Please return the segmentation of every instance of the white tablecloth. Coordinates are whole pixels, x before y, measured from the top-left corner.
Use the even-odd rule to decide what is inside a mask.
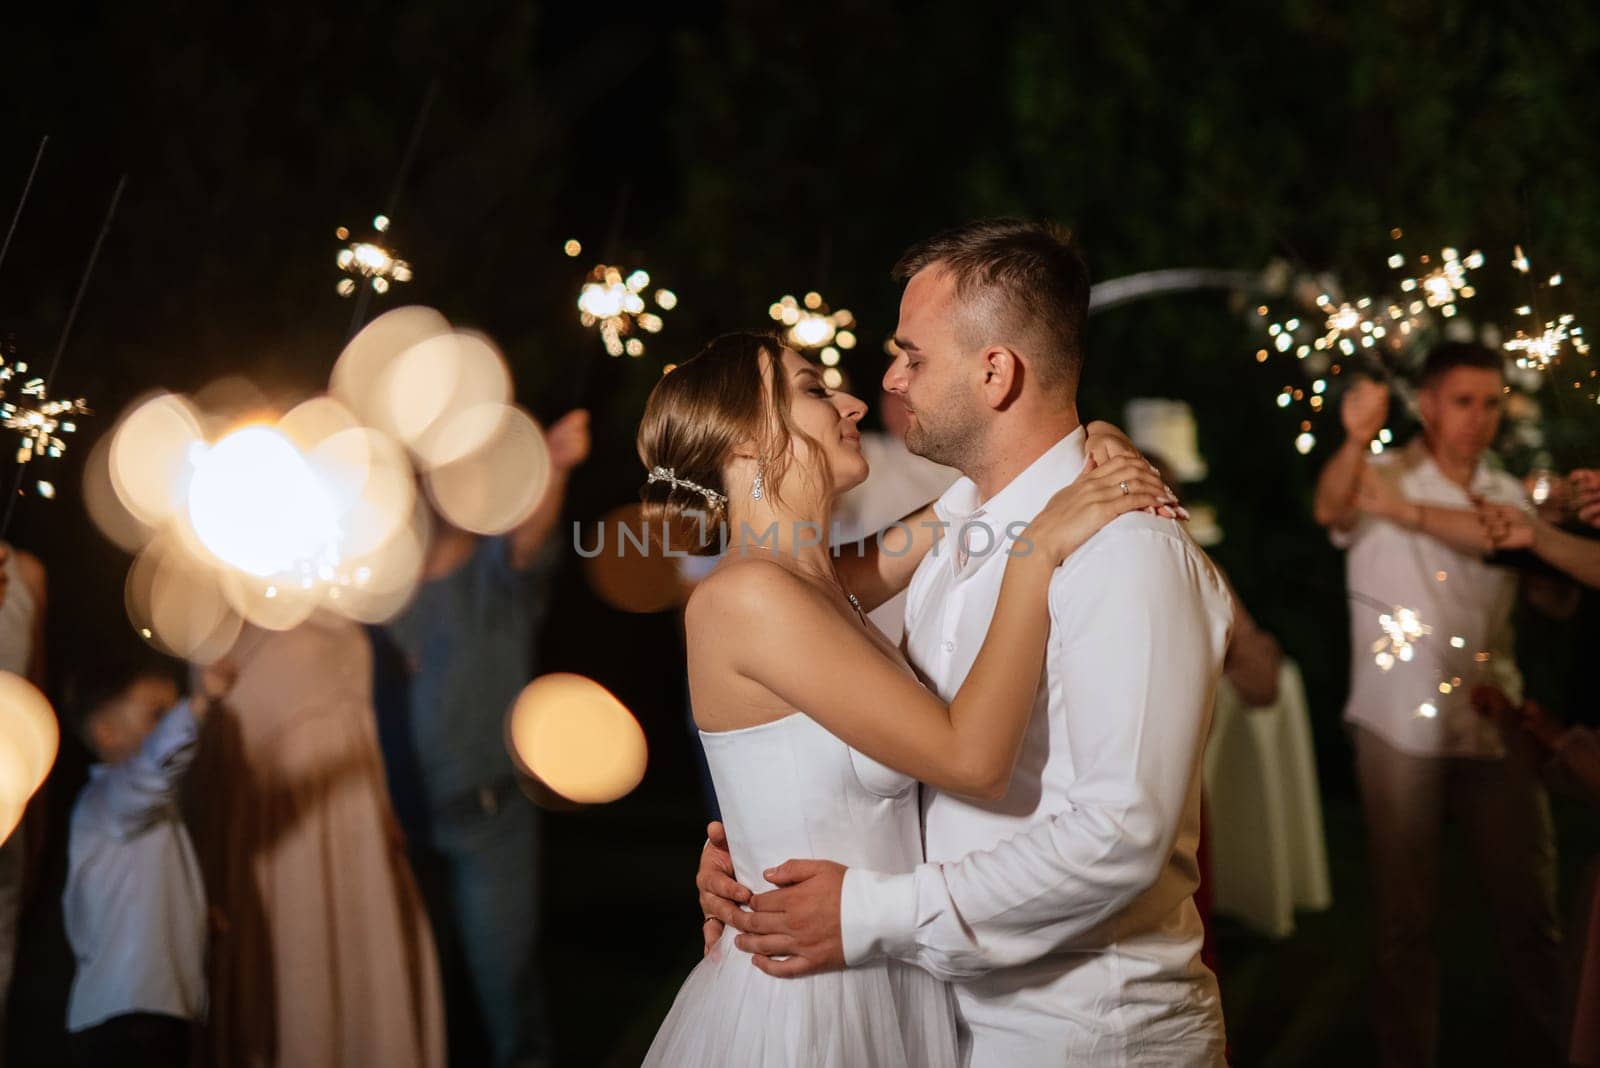
[[[1225,677],[1219,685],[1211,730],[1204,758],[1204,780],[1213,913],[1234,917],[1256,931],[1278,939],[1293,933],[1295,909],[1323,910],[1332,903],[1314,748],[1304,688],[1298,666],[1286,658],[1281,670],[1278,702],[1265,708],[1247,708]]]

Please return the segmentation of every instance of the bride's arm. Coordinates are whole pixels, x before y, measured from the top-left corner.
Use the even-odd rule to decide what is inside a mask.
[[[870,611],[880,606],[905,589],[922,560],[948,533],[931,502],[881,531],[860,541],[835,547],[836,568],[845,587],[857,596],[864,609]],[[1142,456],[1118,426],[1102,421],[1094,421],[1086,425],[1085,452],[1098,464],[1105,464],[1116,458]]]
[[[948,706],[885,656],[861,629],[849,623],[823,591],[772,562],[754,559],[725,566],[704,582],[689,607],[689,626],[698,639],[723,643],[735,670],[765,687],[790,706],[805,712],[852,747],[887,765],[947,791],[990,799],[1004,795],[1032,708],[1042,668],[1049,623],[1047,598],[1051,574],[1062,559],[1112,518],[1133,509],[1157,505],[1166,499],[1160,479],[1140,460],[1122,460],[1087,474],[1051,501],[1009,557],[999,599],[983,646],[960,691]]]

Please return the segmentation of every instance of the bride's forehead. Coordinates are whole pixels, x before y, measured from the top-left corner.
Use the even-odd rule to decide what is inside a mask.
[[[814,366],[805,358],[793,350],[786,348],[781,352],[781,366],[784,373],[788,378],[802,373],[815,370]]]

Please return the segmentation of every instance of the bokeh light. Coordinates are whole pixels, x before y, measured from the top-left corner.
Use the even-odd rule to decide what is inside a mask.
[[[203,441],[199,417],[187,400],[172,394],[162,392],[137,405],[114,430],[109,457],[110,479],[120,501],[131,515],[148,526],[156,526],[184,505],[188,482],[192,474],[193,447]]]
[[[681,557],[668,557],[663,550],[660,525],[648,526],[643,517],[641,503],[629,503],[612,510],[601,519],[598,530],[585,532],[581,541],[586,550],[583,568],[587,584],[601,600],[618,610],[631,613],[655,613],[675,607],[682,601],[685,591],[677,565]]]
[[[452,420],[477,435],[486,424],[490,429],[481,446],[471,454],[428,470],[425,483],[436,509],[448,522],[463,530],[484,534],[504,533],[528,517],[539,502],[550,480],[550,457],[541,431],[529,415],[514,406],[499,404],[467,409]]]
[[[55,713],[43,693],[26,680],[10,672],[0,671],[0,843],[8,837],[20,821],[30,798],[40,787],[54,762],[59,744],[59,730]]]
[[[580,804],[603,804],[628,795],[644,778],[648,756],[645,734],[631,712],[608,690],[586,677],[565,672],[538,677],[521,692],[508,716],[506,732],[509,750],[520,769],[565,799]]]
[[[336,507],[329,488],[304,456],[284,434],[272,427],[251,426],[232,432],[212,446],[196,446],[187,503],[189,518],[202,545],[225,564],[259,577],[296,573],[338,561]]]

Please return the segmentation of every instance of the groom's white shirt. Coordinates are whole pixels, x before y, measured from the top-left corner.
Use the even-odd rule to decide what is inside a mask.
[[[852,966],[883,955],[905,960],[954,982],[974,1067],[1043,1065],[1219,1065],[1223,1057],[1221,1009],[1215,979],[1198,959],[1203,929],[1191,895],[1197,884],[1201,752],[1232,621],[1231,600],[1215,568],[1175,521],[1134,512],[1112,522],[1072,555],[1052,578],[1046,670],[1010,789],[1000,802],[977,802],[923,788],[926,859],[913,873],[889,875],[851,868],[844,881],[841,917],[845,957]],[[1075,480],[1085,461],[1083,429],[1065,437],[986,503],[968,478],[960,479],[935,505],[951,530],[914,574],[907,607],[906,655],[927,684],[947,701],[954,697],[981,647],[998,597],[1011,531],[1031,520],[1055,492]],[[992,551],[978,531],[964,553],[957,535],[968,521],[995,531]]]

